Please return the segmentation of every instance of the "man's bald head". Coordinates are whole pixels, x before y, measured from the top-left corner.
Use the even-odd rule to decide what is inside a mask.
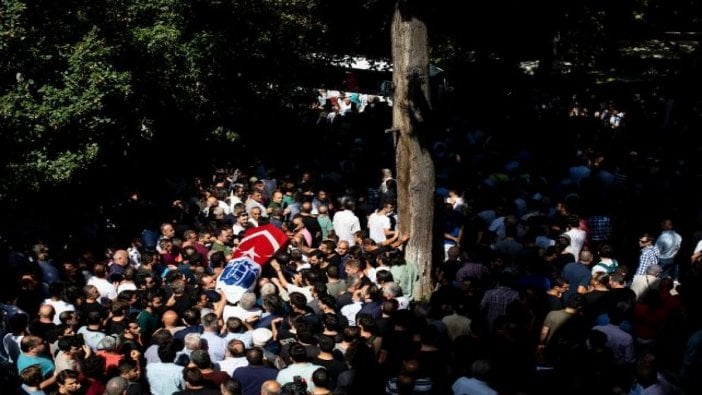
[[[173,225],[169,223],[162,223],[160,227],[160,231],[162,236],[168,238],[173,238],[175,235],[175,231]]]
[[[129,262],[129,255],[127,251],[125,250],[116,250],[113,255],[113,259],[114,263],[119,265],[122,266],[127,266]]]
[[[275,380],[267,380],[262,384],[261,389],[261,395],[279,395],[281,390],[281,385]]]
[[[107,382],[106,386],[105,395],[122,395],[127,393],[127,389],[130,383],[124,378],[118,376],[111,379]]]
[[[53,306],[49,304],[42,304],[40,308],[38,314],[40,319],[48,319],[53,320],[54,314],[55,316],[55,311]]]
[[[162,321],[165,326],[171,326],[175,325],[178,319],[178,315],[175,311],[171,310],[168,310],[163,313]]]

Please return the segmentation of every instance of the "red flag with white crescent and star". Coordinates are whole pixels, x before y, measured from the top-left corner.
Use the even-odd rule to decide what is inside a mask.
[[[246,231],[243,238],[240,242],[238,247],[234,252],[232,258],[247,257],[262,266],[269,262],[270,258],[281,249],[287,245],[289,239],[285,233],[273,224],[268,224],[262,226],[251,228]]]

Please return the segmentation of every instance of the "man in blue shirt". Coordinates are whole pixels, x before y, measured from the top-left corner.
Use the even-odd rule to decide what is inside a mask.
[[[52,360],[44,356],[46,349],[46,342],[41,337],[30,335],[24,337],[21,341],[20,346],[22,353],[19,355],[17,363],[17,369],[19,372],[32,365],[37,365],[41,368],[42,376],[45,378],[49,377],[54,371],[54,364]]]

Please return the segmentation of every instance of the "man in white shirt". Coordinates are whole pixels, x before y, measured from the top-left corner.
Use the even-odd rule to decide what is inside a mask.
[[[59,282],[54,282],[49,285],[49,292],[51,296],[50,298],[44,300],[44,304],[50,305],[54,308],[55,314],[53,318],[53,323],[57,325],[61,324],[60,318],[60,314],[65,311],[75,311],[75,306],[63,300],[64,287],[63,283]]]
[[[233,226],[232,230],[234,235],[239,235],[240,233],[245,231],[254,225],[250,222],[250,218],[249,213],[245,211],[242,211],[237,214],[237,222]]]
[[[587,232],[581,229],[580,228],[580,218],[575,215],[570,215],[567,219],[568,225],[568,230],[564,233],[570,237],[570,245],[566,248],[566,252],[572,253],[576,257],[578,257],[583,248],[587,239]]]
[[[347,305],[343,306],[340,311],[343,316],[347,319],[349,326],[356,326],[356,316],[361,309],[363,304],[362,290],[354,290],[352,297],[352,303]]]
[[[393,204],[389,202],[385,202],[379,210],[370,215],[368,221],[369,237],[375,241],[379,245],[387,239],[393,236],[395,232],[392,228],[392,225],[389,216],[394,208]]]
[[[222,209],[225,215],[231,214],[231,207],[225,202],[221,200],[214,196],[209,196],[206,202],[206,206],[202,210],[202,214],[207,217],[213,209],[218,207]]]
[[[107,272],[107,268],[104,264],[100,263],[95,265],[94,270],[94,275],[88,280],[87,285],[91,285],[96,287],[99,293],[101,298],[106,298],[110,300],[116,299],[117,295],[116,289],[115,285],[106,278],[108,274]]]
[[[257,207],[261,210],[261,217],[267,217],[268,215],[265,205],[263,203],[263,196],[262,192],[258,190],[254,190],[251,194],[249,198],[245,201],[246,210],[250,215],[252,208]]]
[[[344,202],[343,210],[336,212],[333,218],[333,227],[336,234],[339,238],[339,240],[343,240],[348,242],[350,246],[355,246],[354,233],[361,230],[359,218],[354,213],[355,203],[349,199]]]
[[[236,369],[245,366],[249,364],[246,358],[246,348],[243,342],[237,339],[233,339],[228,342],[227,347],[226,358],[218,363],[220,370],[227,373],[231,377]]]

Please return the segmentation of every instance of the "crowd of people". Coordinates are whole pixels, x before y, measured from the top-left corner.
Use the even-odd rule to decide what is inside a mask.
[[[656,196],[677,191],[676,162],[667,166],[633,151],[620,159],[606,151],[577,146],[558,166],[545,165],[527,148],[497,154],[498,137],[474,128],[439,138],[432,147],[437,170],[431,296],[417,295],[414,286],[420,274],[415,262],[405,261],[403,248],[413,235],[401,233],[396,213],[397,183],[389,169],[382,169],[377,183],[368,188],[328,186],[352,173],[345,165],[363,162],[364,140],[356,137],[346,148],[355,154],[330,171],[298,171],[279,177],[260,163],[248,170],[218,171],[209,179],[198,179],[164,210],[152,211],[139,194],[130,194],[115,221],[120,232],[104,239],[105,249],[99,251],[73,240],[50,245],[37,240],[30,249],[9,248],[5,273],[13,286],[2,290],[1,385],[13,394],[310,394],[547,394],[552,393],[653,394],[702,393],[702,316],[699,311],[702,247],[698,233],[675,227],[685,214],[675,210],[656,210],[644,205]],[[262,267],[253,287],[233,301],[218,287],[218,280],[248,230],[271,224],[285,232],[290,242]],[[153,212],[169,214],[153,227]]]

